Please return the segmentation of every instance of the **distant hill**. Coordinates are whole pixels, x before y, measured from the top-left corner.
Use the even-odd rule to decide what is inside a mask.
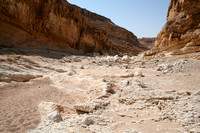
[[[144,45],[145,46],[149,49],[152,49],[155,45],[156,38],[155,37],[149,38],[144,37],[142,38],[138,38],[140,44]]]

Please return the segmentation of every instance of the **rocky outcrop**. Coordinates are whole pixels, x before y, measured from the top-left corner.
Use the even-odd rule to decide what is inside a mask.
[[[171,2],[169,6],[167,18],[167,22],[166,23],[157,37],[156,44],[155,48],[160,49],[157,51],[172,51],[172,54],[182,54],[187,53],[196,52],[200,51],[200,1],[198,0],[171,0]]]
[[[117,27],[120,30],[113,29],[113,32],[111,33],[103,28],[100,28],[98,21],[95,23],[91,23],[91,20],[87,20],[88,18],[83,16],[80,12],[80,8],[70,4],[64,0],[46,0],[42,1],[32,0],[27,1],[23,0],[0,0],[0,45],[8,47],[32,47],[32,48],[65,50],[73,52],[74,51],[78,51],[86,53],[94,52],[105,53],[111,53],[117,50],[124,52],[135,51],[139,52],[143,50],[142,46],[138,44],[137,39],[133,34],[129,32],[124,29]],[[123,40],[125,39],[132,42],[128,44],[120,43],[116,44],[119,45],[118,49],[112,46],[116,40]],[[127,47],[132,50],[125,50],[120,47]],[[107,22],[101,20],[101,24],[106,25]],[[96,15],[95,18],[99,20],[100,16]],[[108,22],[115,27],[116,27],[111,21]],[[112,41],[111,34],[115,41]],[[125,38],[121,39],[121,36],[125,36]]]

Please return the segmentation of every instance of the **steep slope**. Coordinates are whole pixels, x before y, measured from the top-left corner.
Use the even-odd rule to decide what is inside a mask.
[[[79,11],[85,16],[89,23],[108,33],[108,40],[113,43],[113,48],[115,51],[128,52],[135,52],[137,53],[149,49],[144,46],[140,44],[137,38],[132,32],[128,31],[125,29],[116,25],[109,19],[105,17],[91,12],[85,9],[83,9],[79,8]]]
[[[131,36],[129,37],[131,41],[136,42],[135,45],[130,45],[128,49],[133,48],[130,50],[125,50],[119,47],[117,49],[112,46],[115,42],[110,39],[108,31],[107,31],[92,23],[89,23],[86,17],[85,17],[80,13],[80,9],[70,4],[64,0],[42,0],[44,1],[32,0],[27,1],[25,0],[0,0],[0,45],[8,47],[28,47],[44,49],[52,49],[74,51],[78,51],[86,53],[91,52],[108,53],[112,53],[118,50],[122,52],[139,52],[143,50],[138,43],[136,36]],[[124,32],[119,31],[121,35]],[[119,46],[124,44],[119,44],[118,42]],[[126,47],[126,43],[125,46],[121,47]]]
[[[33,0],[25,1],[27,0],[0,0],[0,18],[1,22],[0,29],[1,40],[0,38],[1,45],[11,46],[15,46],[19,47],[22,46],[26,46],[36,48],[60,49],[65,50],[71,50],[76,49],[83,52],[96,52],[100,51],[105,52],[112,52],[112,44],[107,41],[107,36],[105,32],[90,25],[82,16],[76,8],[63,0],[45,0],[41,1]]]
[[[200,1],[198,0],[171,0],[171,2],[169,6],[167,18],[167,22],[166,23],[159,34],[158,33],[156,44],[156,48],[159,48],[159,51],[174,51],[171,53],[176,54],[182,54],[187,53],[196,52],[200,51]]]

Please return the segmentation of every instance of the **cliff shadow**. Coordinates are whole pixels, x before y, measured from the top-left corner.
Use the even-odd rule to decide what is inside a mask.
[[[77,56],[94,56],[94,54],[90,53],[85,54],[81,52],[75,51],[58,50],[46,49],[30,48],[22,48],[8,47],[0,45],[0,55],[17,55],[34,56],[40,56],[48,58],[58,59],[62,59],[64,57],[76,55]]]

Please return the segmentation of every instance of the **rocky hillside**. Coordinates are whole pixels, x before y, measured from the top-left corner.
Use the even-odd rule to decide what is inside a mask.
[[[167,22],[166,23],[159,34],[158,33],[156,44],[156,48],[160,48],[160,52],[165,50],[169,51],[173,51],[172,54],[182,54],[187,53],[196,52],[200,51],[200,1],[198,0],[171,0],[171,2],[169,6],[167,18]]]
[[[128,52],[134,52],[138,53],[139,51],[143,51],[149,49],[144,46],[140,44],[136,36],[131,32],[127,31],[127,30],[116,25],[109,19],[105,17],[91,12],[85,9],[83,9],[79,8],[79,11],[85,16],[89,23],[108,33],[108,40],[113,43],[113,48],[115,51]]]
[[[114,25],[111,21],[101,21],[101,17],[98,15],[89,15],[94,13],[88,13],[88,18],[87,13],[80,11],[81,9],[75,6],[70,4],[64,0],[52,0],[46,1],[28,0],[30,1],[22,0],[0,0],[0,45],[8,47],[27,47],[47,49],[52,49],[74,51],[80,51],[86,53],[91,52],[108,53],[112,53],[118,50],[122,52],[139,52],[144,50],[145,48],[141,46],[138,42],[136,37],[131,33],[126,30]],[[100,24],[105,26],[100,27]],[[111,28],[113,28],[112,33]]]
[[[144,45],[145,46],[149,49],[152,49],[155,45],[156,38],[154,37],[150,38],[145,37],[141,38],[138,39],[140,44]]]

